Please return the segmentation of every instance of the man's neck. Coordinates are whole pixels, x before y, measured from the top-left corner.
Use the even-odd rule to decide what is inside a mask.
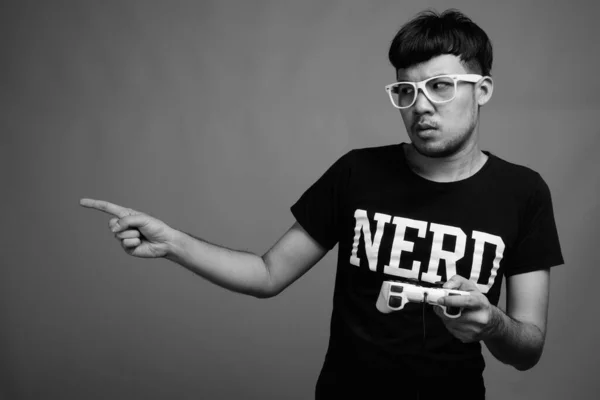
[[[442,158],[433,158],[425,156],[416,151],[412,144],[404,146],[405,157],[410,168],[417,174],[426,179],[437,182],[453,182],[465,179],[473,175],[481,169],[489,157],[481,151],[476,142],[471,145],[466,147],[457,153],[451,156]]]

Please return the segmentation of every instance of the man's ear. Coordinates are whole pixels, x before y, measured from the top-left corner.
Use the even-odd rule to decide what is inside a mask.
[[[493,91],[493,80],[490,76],[485,76],[477,83],[476,90],[476,96],[477,102],[479,106],[483,106],[491,99]]]

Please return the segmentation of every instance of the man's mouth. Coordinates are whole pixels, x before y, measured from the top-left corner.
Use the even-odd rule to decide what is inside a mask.
[[[433,129],[437,129],[436,126],[426,123],[419,123],[415,125],[415,129],[418,131],[421,131]]]

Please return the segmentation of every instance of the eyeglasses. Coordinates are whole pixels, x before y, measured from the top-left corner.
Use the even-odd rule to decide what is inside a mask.
[[[392,103],[397,109],[405,109],[411,107],[416,101],[419,88],[421,89],[427,98],[434,103],[445,103],[454,99],[457,91],[457,82],[462,81],[475,83],[482,79],[482,76],[477,74],[456,74],[452,75],[442,75],[429,78],[419,82],[398,82],[385,86],[385,88],[389,95]]]

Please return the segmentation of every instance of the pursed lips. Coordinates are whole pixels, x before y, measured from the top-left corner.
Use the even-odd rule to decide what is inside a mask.
[[[416,130],[420,131],[425,130],[433,129],[437,129],[436,126],[430,124],[424,123],[417,123],[415,126]]]

